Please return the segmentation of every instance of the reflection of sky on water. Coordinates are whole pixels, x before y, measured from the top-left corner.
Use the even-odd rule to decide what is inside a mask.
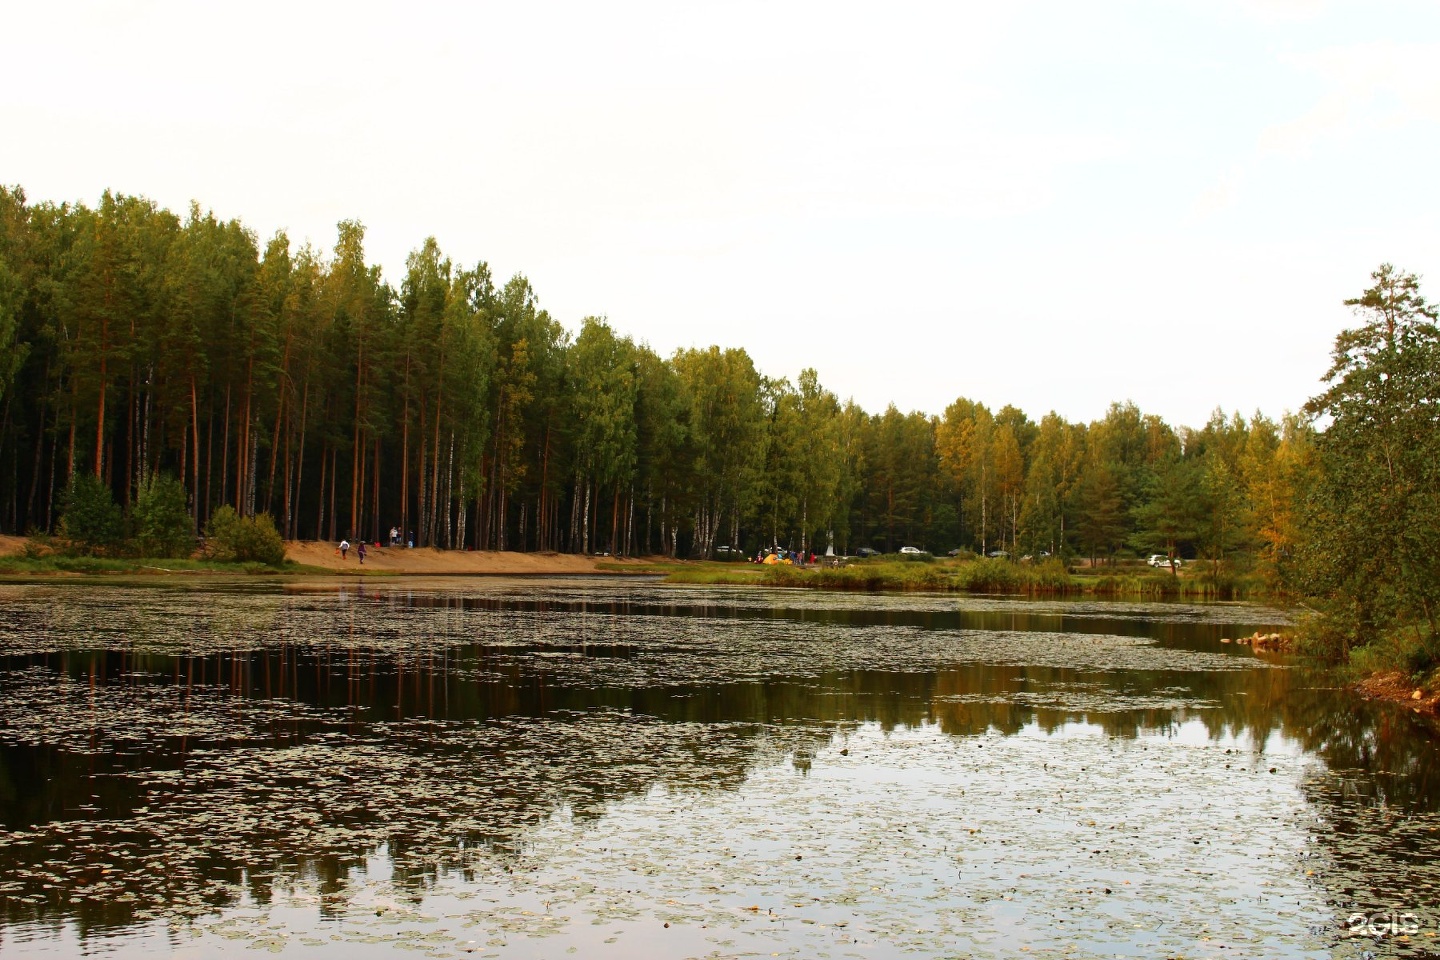
[[[771,594],[570,581],[379,585],[356,591],[0,588],[9,656],[0,661],[0,879],[5,954],[67,956],[79,942],[144,956],[170,939],[197,956],[287,944],[284,954],[394,955],[398,943],[448,956],[663,954],[925,955],[952,950],[1044,957],[1078,941],[1092,953],[1301,956],[1328,950],[1345,910],[1410,904],[1435,911],[1435,759],[1426,729],[1217,641],[1279,617],[1236,605],[1108,604]]]
[[[788,951],[801,956],[903,956],[937,947],[999,955],[1059,955],[1076,939],[1099,951],[1144,956],[1209,942],[1249,956],[1290,956],[1317,945],[1295,931],[1327,919],[1316,891],[1295,868],[1307,845],[1307,808],[1298,786],[1307,762],[1297,749],[1259,753],[1242,739],[1213,741],[1195,724],[1133,740],[1116,740],[1097,726],[1077,724],[1049,734],[1032,725],[1011,736],[949,737],[932,725],[886,731],[871,722],[816,749],[802,772],[783,760],[758,767],[734,790],[653,786],[582,822],[563,806],[513,839],[510,856],[447,871],[422,892],[394,881],[393,864],[382,847],[345,886],[344,908],[322,923],[324,896],[317,878],[298,879],[270,910],[252,901],[198,922],[208,949],[231,945],[236,955],[267,938],[345,942],[361,949],[390,946],[389,939],[463,950],[472,939],[500,957],[533,955],[539,933],[547,955],[632,956],[663,944],[665,956]],[[1237,753],[1246,755],[1245,774],[1232,782],[1224,802],[1194,798]],[[138,930],[119,942],[145,943]]]

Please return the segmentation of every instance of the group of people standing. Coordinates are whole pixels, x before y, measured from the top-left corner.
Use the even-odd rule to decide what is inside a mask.
[[[816,556],[813,551],[808,553],[775,547],[768,550],[762,547],[758,551],[753,563],[770,564],[783,563],[799,566],[814,565],[816,561]]]
[[[401,533],[398,527],[392,526],[389,532],[389,546],[397,547],[402,545]],[[356,550],[359,563],[363,565],[367,555],[367,543],[363,539],[356,542]],[[347,539],[342,539],[338,545],[338,552],[343,559],[348,559],[348,554],[352,546]],[[404,541],[404,546],[408,548],[414,548],[414,535],[412,531],[408,539]],[[381,544],[377,541],[375,545],[377,549]]]

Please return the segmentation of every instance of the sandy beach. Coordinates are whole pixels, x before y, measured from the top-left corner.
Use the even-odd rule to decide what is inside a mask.
[[[540,553],[525,553],[509,551],[453,551],[431,548],[369,547],[363,567],[360,562],[354,545],[343,559],[335,543],[318,541],[291,541],[286,544],[286,559],[308,566],[340,571],[366,570],[379,572],[430,575],[496,574],[505,575],[528,574],[578,574],[614,571],[614,567],[627,565],[642,566],[646,561],[639,559],[596,557],[548,552]]]
[[[500,575],[615,573],[617,567],[643,567],[648,561],[642,559],[598,557],[556,553],[525,553],[509,551],[450,551],[431,548],[368,548],[365,563],[360,565],[357,551],[353,546],[343,559],[335,543],[315,541],[291,541],[286,543],[286,559],[311,567],[337,571],[361,572],[368,571],[399,574],[440,575],[493,574]],[[0,534],[0,557],[19,555],[23,552],[27,538]]]

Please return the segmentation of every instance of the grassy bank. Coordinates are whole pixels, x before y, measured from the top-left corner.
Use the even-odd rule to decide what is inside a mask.
[[[861,592],[929,592],[994,593],[1024,595],[1083,595],[1142,598],[1241,599],[1264,596],[1263,586],[1256,580],[1223,575],[1218,578],[1200,573],[1176,577],[1167,572],[1120,572],[1074,573],[1057,561],[1038,564],[1019,564],[1003,559],[905,561],[884,559],[851,563],[840,567],[808,567],[711,564],[669,570],[668,582],[691,584],[741,584]]]
[[[0,576],[123,575],[147,576],[152,575],[273,575],[322,574],[329,571],[288,562],[281,567],[255,562],[226,562],[192,559],[119,558],[50,554],[38,557],[16,556],[0,557]]]
[[[600,560],[594,563],[595,572],[618,575],[667,576],[688,572],[697,574],[716,568],[719,564],[696,565],[692,562],[674,561],[664,557],[650,560],[632,560],[624,563]],[[730,582],[720,580],[710,581],[698,579],[675,582]]]
[[[1059,562],[1031,565],[996,559],[907,561],[889,558],[851,563],[841,568],[804,568],[725,563],[675,565],[667,568],[667,582],[689,584],[726,584],[867,592],[935,592],[1005,594],[1020,596],[1090,596],[1126,599],[1277,600],[1260,579],[1196,567],[1177,577],[1167,572],[1100,568],[1071,571]],[[1303,618],[1284,638],[1284,649],[1330,670],[1337,684],[1347,686],[1366,697],[1388,700],[1431,718],[1440,717],[1440,642],[1414,626],[1388,631],[1360,647],[1335,627],[1335,621],[1318,616]]]
[[[1401,677],[1416,687],[1440,688],[1440,639],[1423,623],[1397,623],[1382,629],[1360,630],[1343,614],[1347,611],[1322,604],[1297,622],[1295,630],[1296,650],[1305,656],[1332,665],[1346,681],[1355,682],[1379,676]]]

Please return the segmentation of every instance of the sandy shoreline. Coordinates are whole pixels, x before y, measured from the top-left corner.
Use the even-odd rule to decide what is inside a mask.
[[[528,553],[509,551],[449,551],[432,548],[369,548],[363,566],[359,561],[358,552],[353,546],[343,558],[334,542],[290,541],[286,543],[286,559],[310,568],[345,573],[380,573],[398,575],[532,575],[624,573],[626,567],[634,567],[638,573],[654,560],[630,558],[596,557],[548,552]],[[23,553],[28,538],[4,535],[0,539],[0,557],[15,556]]]
[[[1386,700],[1409,708],[1415,713],[1426,715],[1440,720],[1440,691],[1419,686],[1397,671],[1375,673],[1356,684],[1354,689],[1366,698]]]
[[[528,553],[509,551],[450,551],[431,548],[369,547],[363,566],[359,561],[357,549],[352,546],[345,558],[334,543],[321,541],[288,541],[286,545],[286,559],[311,567],[348,572],[375,572],[424,575],[500,575],[614,573],[616,567],[644,566],[648,561],[642,559],[599,557],[548,552]]]

